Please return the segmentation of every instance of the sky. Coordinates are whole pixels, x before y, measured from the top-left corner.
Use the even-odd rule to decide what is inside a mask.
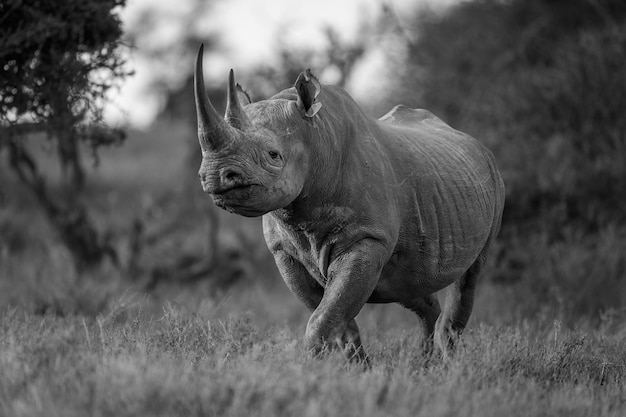
[[[214,1],[208,14],[199,19],[200,27],[194,28],[186,27],[185,17],[192,9],[193,0],[127,0],[126,6],[120,13],[125,29],[130,30],[137,26],[144,11],[151,10],[161,17],[157,30],[141,44],[137,44],[128,57],[128,66],[134,71],[134,75],[125,80],[121,88],[110,93],[111,103],[108,107],[105,116],[109,122],[141,128],[149,126],[154,120],[162,106],[164,97],[162,92],[149,88],[154,78],[160,76],[172,85],[182,81],[181,62],[170,65],[157,66],[143,54],[142,47],[153,41],[162,45],[175,45],[185,30],[193,30],[200,34],[219,34],[221,48],[205,58],[205,63],[210,59],[210,65],[205,65],[205,76],[208,83],[224,81],[229,68],[237,68],[237,74],[246,74],[246,69],[251,69],[262,63],[271,65],[276,59],[277,50],[275,46],[278,39],[288,44],[319,48],[324,46],[323,28],[331,25],[344,40],[348,41],[360,35],[360,23],[364,20],[371,20],[381,8],[382,0],[317,0],[313,1],[293,0],[230,0]],[[363,59],[347,87],[357,99],[376,94],[372,84],[384,89],[384,85],[371,81],[385,71],[384,53],[374,49],[370,55]],[[384,4],[390,5],[400,18],[415,8],[416,4],[427,4],[433,7],[444,7],[460,0],[385,0]],[[322,82],[333,83],[333,73],[322,73]],[[367,86],[367,90],[358,86]]]

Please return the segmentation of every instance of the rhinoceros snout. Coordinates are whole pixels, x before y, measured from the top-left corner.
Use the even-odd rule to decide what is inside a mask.
[[[211,194],[218,194],[241,186],[246,185],[245,178],[242,172],[235,168],[220,168],[217,172],[213,174],[200,169],[199,176],[204,191]]]
[[[231,168],[222,168],[219,173],[220,177],[220,182],[223,187],[228,188],[233,185],[238,185],[242,183],[244,177],[242,173],[235,169]]]

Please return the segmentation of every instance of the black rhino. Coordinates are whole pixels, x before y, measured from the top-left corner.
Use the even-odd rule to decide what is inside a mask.
[[[500,226],[504,203],[504,186],[492,153],[473,138],[454,129],[426,110],[415,110],[399,104],[377,121],[364,113],[346,91],[338,87],[320,84],[308,70],[299,76],[294,86],[266,100],[252,103],[236,83],[231,69],[226,115],[223,119],[214,109],[204,89],[201,46],[196,63],[195,88],[199,140],[203,158],[199,173],[202,185],[219,207],[244,216],[262,216],[265,239],[287,286],[312,312],[306,328],[305,343],[315,353],[327,347],[340,347],[352,358],[366,360],[355,318],[365,303],[398,303],[418,314],[433,345],[445,355],[466,326],[472,309],[475,286]],[[443,312],[434,292],[447,288]]]

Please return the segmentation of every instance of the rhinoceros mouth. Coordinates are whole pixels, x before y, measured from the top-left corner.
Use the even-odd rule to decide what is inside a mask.
[[[210,193],[216,196],[222,196],[226,197],[230,196],[234,196],[248,193],[252,191],[252,188],[256,186],[256,184],[242,184],[240,185],[236,185],[225,188],[218,189]]]
[[[258,185],[254,184],[249,185],[245,185],[228,188],[212,194],[212,199],[217,206],[227,211],[249,217],[255,217],[266,213],[268,211],[264,208],[257,207],[254,202],[258,203]]]
[[[218,206],[227,210],[238,208],[247,208],[249,207],[254,196],[258,194],[258,185],[254,184],[247,184],[245,185],[241,185],[230,187],[211,193],[213,200]]]

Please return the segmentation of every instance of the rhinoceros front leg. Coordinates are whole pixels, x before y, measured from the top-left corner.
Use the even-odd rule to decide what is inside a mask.
[[[368,299],[376,286],[382,267],[388,256],[383,246],[375,240],[363,239],[352,246],[349,250],[335,258],[328,267],[327,276],[327,283],[321,301],[312,314],[308,322],[305,337],[306,343],[310,350],[316,353],[327,347],[342,346],[350,358],[367,362],[367,357],[361,343],[358,328],[354,319]]]
[[[291,256],[282,251],[277,251],[274,255],[277,266],[286,284],[293,294],[312,312],[316,311],[324,296],[324,289],[308,272],[301,263]],[[337,342],[338,347],[344,350],[350,358],[366,360],[366,356],[362,346],[358,326],[353,318],[346,326],[345,330]]]

